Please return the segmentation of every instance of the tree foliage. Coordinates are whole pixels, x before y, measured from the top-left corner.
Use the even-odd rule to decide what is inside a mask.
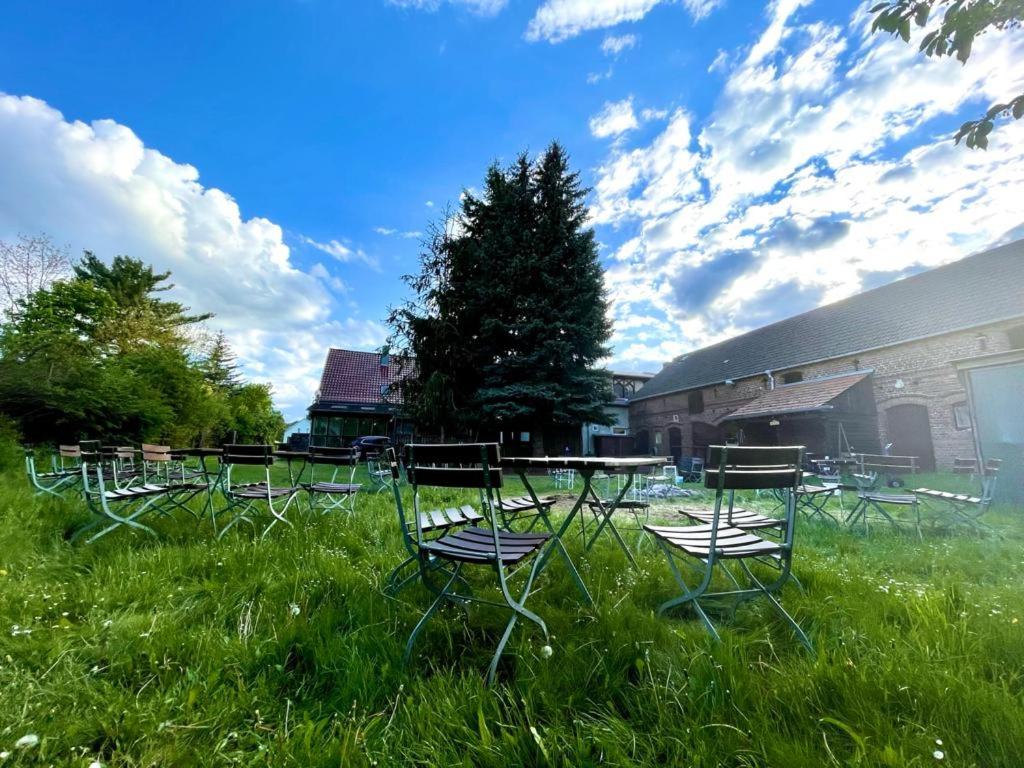
[[[416,373],[406,384],[405,400],[420,423],[470,434],[492,429],[525,429],[542,424],[577,424],[583,421],[604,422],[609,389],[608,372],[594,367],[606,355],[610,329],[603,279],[593,232],[587,225],[586,194],[562,147],[555,143],[534,163],[523,153],[508,168],[492,165],[486,173],[482,194],[464,194],[460,210],[431,229],[418,274],[405,277],[414,296],[389,314],[394,344],[416,360]]]
[[[220,441],[228,437],[244,440],[270,440],[283,430],[283,417],[273,409],[268,386],[241,383],[227,340],[219,334],[209,350],[196,349],[192,332],[211,316],[190,314],[188,308],[159,296],[167,288],[168,273],[158,273],[139,260],[118,255],[108,266],[88,251],[69,275],[18,299],[0,330],[0,413],[14,419],[24,437],[31,442],[69,442],[88,437],[114,441],[152,441],[179,444]]]
[[[976,38],[991,30],[1019,29],[1024,21],[1024,0],[886,0],[873,6],[870,12],[875,14],[872,31],[885,31],[909,43],[912,26],[925,27],[931,20],[934,25],[924,36],[918,48],[929,57],[955,56],[963,65],[969,60]],[[969,148],[987,148],[989,136],[999,118],[1020,119],[1024,114],[1024,93],[993,105],[979,118],[963,123],[955,135],[956,144],[963,140]],[[941,18],[934,20],[936,13],[941,13]]]

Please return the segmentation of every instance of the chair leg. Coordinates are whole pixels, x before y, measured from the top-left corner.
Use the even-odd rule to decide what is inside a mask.
[[[750,570],[741,560],[741,566],[752,583],[768,600],[777,612],[790,626],[802,644],[813,653],[814,649],[810,640],[795,620],[782,606],[773,594],[774,589],[765,586]],[[788,562],[784,567],[784,575],[775,584],[783,583],[789,576],[789,567]]]
[[[412,632],[407,642],[403,658],[404,663],[408,663],[417,637],[431,617],[435,614],[443,602],[450,597],[448,591],[459,575],[461,568],[461,562],[454,569],[446,584],[437,592],[437,596],[431,605],[417,623]],[[424,577],[424,583],[429,584],[429,580]],[[426,576],[425,572],[421,570],[421,575]],[[425,566],[421,561],[421,569]]]
[[[662,603],[657,610],[659,616],[674,608],[689,603],[715,641],[720,641],[720,636],[707,614],[699,603],[697,598],[706,591],[711,579],[713,564],[705,561],[704,575],[699,586],[692,590],[684,580],[676,564],[675,559],[665,543],[659,540],[659,544],[666,556],[672,573],[683,594]]]

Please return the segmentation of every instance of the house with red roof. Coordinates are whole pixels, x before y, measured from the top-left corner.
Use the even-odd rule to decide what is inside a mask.
[[[413,372],[413,367],[407,362],[385,353],[331,348],[328,352],[321,378],[320,386],[309,409],[311,445],[337,447],[347,445],[357,437],[373,435],[389,436],[394,442],[405,442],[412,433],[412,423],[400,417],[400,407],[402,403],[399,383]]]

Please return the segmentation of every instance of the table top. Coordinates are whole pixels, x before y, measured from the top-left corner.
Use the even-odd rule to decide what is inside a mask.
[[[542,469],[571,469],[584,471],[593,470],[635,470],[647,467],[659,466],[665,463],[664,457],[579,457],[568,456],[564,457],[503,457],[500,462],[502,468],[515,470],[535,468]]]

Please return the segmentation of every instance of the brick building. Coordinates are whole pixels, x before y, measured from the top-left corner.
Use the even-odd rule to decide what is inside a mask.
[[[747,444],[805,444],[814,453],[835,455],[842,451],[878,452],[890,442],[892,454],[919,456],[923,468],[949,469],[955,457],[1001,457],[1020,466],[1024,443],[1024,239],[827,305],[676,358],[643,387],[630,404],[630,421],[637,453],[671,454],[676,457],[703,455],[708,445],[732,438]]]

